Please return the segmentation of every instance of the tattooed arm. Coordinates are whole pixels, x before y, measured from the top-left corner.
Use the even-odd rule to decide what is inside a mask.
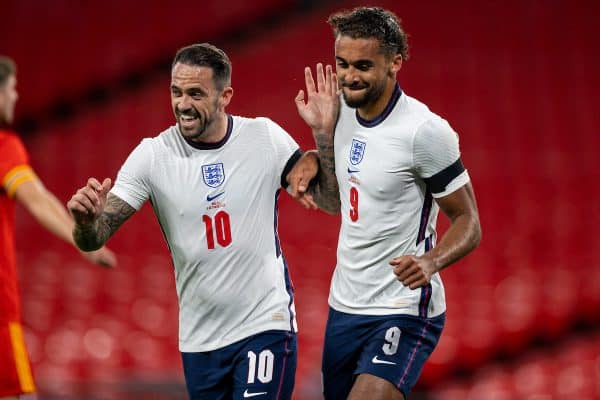
[[[73,232],[73,237],[76,244],[83,251],[95,250],[103,246],[114,233],[136,210],[124,201],[110,192],[111,181],[107,177],[101,185],[95,178],[90,178],[86,186],[78,190],[67,204],[67,206],[75,221]]]
[[[305,68],[305,79],[307,100],[305,104],[304,91],[300,90],[295,100],[299,114],[307,124],[311,127],[318,151],[320,168],[317,177],[317,185],[311,189],[311,193],[318,206],[326,212],[334,214],[340,212],[340,203],[339,190],[335,173],[334,150],[334,132],[340,106],[339,101],[338,86],[336,74],[332,72],[331,66],[327,65],[324,72],[323,67],[319,62],[316,69],[317,81],[316,87],[310,67]]]

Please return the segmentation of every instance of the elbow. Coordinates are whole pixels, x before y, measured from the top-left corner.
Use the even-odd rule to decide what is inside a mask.
[[[77,225],[73,232],[73,241],[76,248],[83,252],[89,252],[94,251],[100,249],[103,245],[102,241],[91,239],[93,238],[83,236],[77,229]]]
[[[339,200],[339,199],[335,201],[317,201],[317,204],[321,210],[328,214],[332,215],[336,215],[340,213],[341,207]]]
[[[80,241],[75,241],[75,244],[78,249],[83,252],[90,252],[95,251],[101,248],[103,245],[99,243],[84,242]]]
[[[482,229],[480,223],[479,218],[476,218],[474,222],[473,233],[472,237],[473,249],[477,247],[480,243],[482,238]]]

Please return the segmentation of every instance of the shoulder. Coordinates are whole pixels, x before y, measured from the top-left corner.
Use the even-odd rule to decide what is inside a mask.
[[[424,103],[419,100],[404,93],[401,100],[402,104],[401,111],[402,109],[403,114],[407,114],[419,125],[428,120],[434,118],[439,117],[438,115],[431,111],[429,107]]]
[[[29,157],[26,149],[21,139],[15,132],[7,130],[0,130],[0,159],[3,163],[22,164],[28,163]]]
[[[415,137],[432,138],[443,136],[450,137],[456,137],[457,135],[446,120],[434,112],[424,103],[414,98],[404,94],[404,112],[409,115],[415,126]]]
[[[9,150],[16,149],[26,149],[22,141],[18,135],[13,131],[0,129],[0,150],[4,152]]]
[[[253,117],[255,118],[237,116],[233,116],[234,120],[234,124],[236,124],[246,129],[250,129],[260,131],[268,132],[273,126],[278,125],[268,117]]]
[[[136,150],[146,152],[154,153],[167,151],[170,148],[180,148],[183,144],[183,140],[176,125],[174,125],[169,127],[154,137],[146,137],[141,140],[136,149]]]

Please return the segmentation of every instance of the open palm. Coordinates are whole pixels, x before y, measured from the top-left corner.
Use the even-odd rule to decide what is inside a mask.
[[[308,124],[315,133],[326,133],[333,134],[339,110],[339,101],[338,84],[336,74],[332,72],[332,67],[327,65],[324,72],[323,66],[320,62],[316,68],[317,82],[316,87],[310,67],[305,67],[305,79],[307,98],[305,103],[305,95],[303,90],[300,90],[295,100],[298,111],[303,120]]]

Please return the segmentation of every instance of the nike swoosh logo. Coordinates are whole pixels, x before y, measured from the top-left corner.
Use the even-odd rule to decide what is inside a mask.
[[[359,170],[353,170],[348,167],[347,172],[351,174],[352,173],[356,173],[361,171]]]
[[[208,200],[206,201],[210,201],[209,202],[214,200],[224,194],[224,192],[220,192],[222,193],[219,193],[213,196],[207,195],[206,199]]]
[[[245,398],[249,398],[253,397],[267,394],[267,392],[248,392],[247,388],[243,394],[244,399]]]
[[[372,363],[377,364],[383,364],[396,365],[396,363],[394,362],[377,359],[379,358],[376,356],[374,356],[372,360],[371,359]]]

